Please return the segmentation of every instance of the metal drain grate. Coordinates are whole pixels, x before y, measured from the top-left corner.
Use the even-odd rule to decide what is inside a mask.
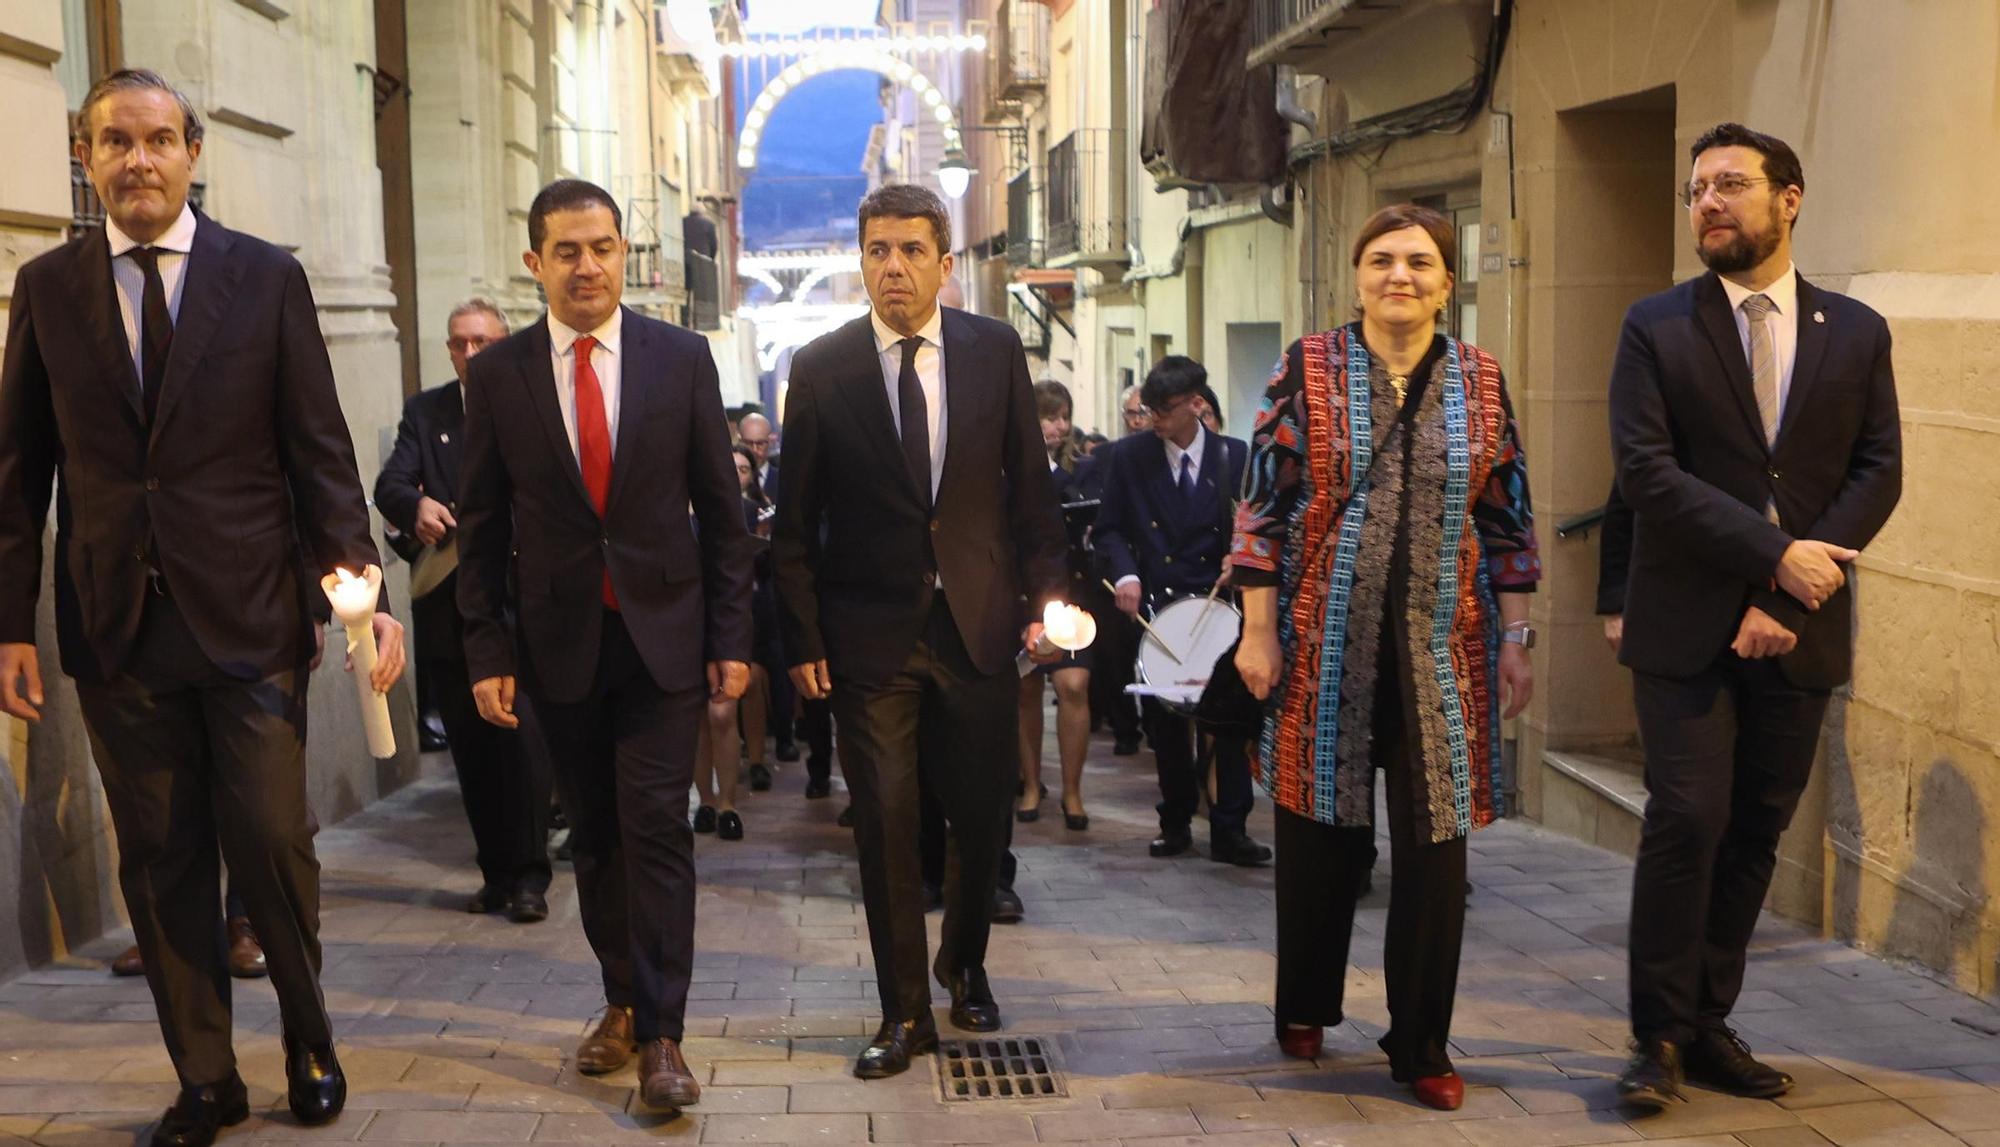
[[[1058,1098],[1067,1096],[1066,1079],[1054,1040],[1038,1036],[1007,1036],[1003,1037],[941,1040],[937,1052],[940,1085],[945,1101]]]

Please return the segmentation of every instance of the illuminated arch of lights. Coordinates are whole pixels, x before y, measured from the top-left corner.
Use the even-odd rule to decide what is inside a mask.
[[[853,69],[873,71],[911,89],[942,130],[946,150],[963,147],[956,119],[944,93],[916,67],[876,44],[865,41],[834,41],[795,61],[767,83],[747,114],[739,139],[738,167],[747,170],[756,166],[759,145],[768,118],[785,96],[808,79],[827,71]]]

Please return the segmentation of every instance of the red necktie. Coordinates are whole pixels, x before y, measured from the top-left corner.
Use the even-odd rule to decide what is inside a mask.
[[[575,401],[578,453],[582,479],[593,506],[601,518],[605,515],[612,474],[611,442],[600,383],[591,362],[591,354],[598,342],[592,336],[577,337],[573,344],[575,360]],[[607,561],[602,590],[604,604],[615,611],[619,607],[609,573]]]

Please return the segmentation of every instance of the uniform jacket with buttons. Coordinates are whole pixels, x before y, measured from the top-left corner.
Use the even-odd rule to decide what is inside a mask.
[[[1120,440],[1104,472],[1102,502],[1092,537],[1100,571],[1114,584],[1126,576],[1139,576],[1143,591],[1157,600],[1162,593],[1206,593],[1219,576],[1231,542],[1235,501],[1241,485],[1248,447],[1243,440],[1208,432],[1192,501],[1181,494],[1168,467],[1164,441],[1152,433]]]
[[[1874,310],[1851,298],[1798,281],[1798,353],[1775,444],[1767,447],[1748,362],[1724,289],[1713,272],[1632,304],[1625,318],[1610,383],[1610,418],[1619,494],[1633,514],[1634,528],[1624,604],[1623,663],[1642,672],[1677,678],[1698,674],[1726,652],[1749,605],[1757,605],[1799,635],[1796,647],[1779,662],[1788,679],[1801,688],[1832,688],[1850,674],[1854,600],[1852,568],[1846,585],[1814,613],[1774,585],[1775,569],[1792,539],[1817,539],[1856,549],[1866,546],[1888,519],[1901,490],[1900,426],[1887,323]],[[1768,521],[1765,506],[1775,505],[1780,522]]]
[[[355,570],[379,560],[351,441],[307,277],[293,255],[198,213],[167,368],[150,425],[118,306],[106,234],[96,228],[22,266],[15,279],[0,387],[0,642],[34,642],[47,510],[55,490],[57,525],[54,580],[58,638],[64,670],[81,681],[108,682],[124,667],[137,635],[153,569],[158,569],[201,650],[222,672],[247,681],[303,667],[312,655],[311,616],[326,601],[317,580],[339,564]]]

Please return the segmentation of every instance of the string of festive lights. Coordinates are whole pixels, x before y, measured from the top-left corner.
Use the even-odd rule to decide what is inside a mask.
[[[719,47],[725,58],[761,58],[794,56],[825,50],[830,47],[848,45],[864,46],[870,50],[893,53],[929,53],[985,51],[988,39],[982,34],[929,36],[877,36],[824,40],[791,37],[724,42]]]

